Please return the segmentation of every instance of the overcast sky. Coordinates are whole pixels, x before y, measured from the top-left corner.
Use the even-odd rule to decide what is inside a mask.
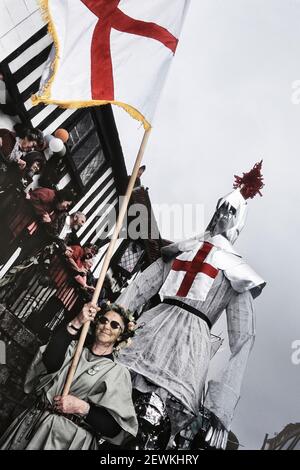
[[[291,359],[293,340],[300,339],[299,284],[299,195],[300,105],[292,103],[293,82],[300,79],[300,0],[192,0],[176,55],[158,107],[150,142],[144,159],[147,169],[142,182],[150,188],[150,196],[154,204],[191,204],[204,206],[204,223],[209,221],[218,198],[231,190],[234,175],[250,169],[255,162],[263,158],[265,182],[264,197],[250,201],[247,223],[235,246],[248,262],[268,283],[262,295],[255,302],[257,321],[257,337],[244,380],[242,394],[234,419],[232,428],[245,448],[260,448],[266,432],[272,435],[291,422],[300,422],[299,386],[300,378],[300,365],[293,365]],[[129,173],[144,130],[122,110],[114,110]],[[162,236],[168,238],[170,234],[162,232]],[[217,329],[222,332],[222,324]]]

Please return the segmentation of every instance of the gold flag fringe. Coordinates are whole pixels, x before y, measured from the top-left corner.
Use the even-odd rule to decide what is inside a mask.
[[[39,104],[54,105],[67,109],[75,109],[84,108],[103,105],[112,104],[122,108],[133,118],[139,121],[143,124],[145,130],[151,130],[151,125],[144,117],[140,112],[128,104],[116,101],[102,100],[76,101],[64,101],[48,99],[46,96],[41,96],[33,95],[31,98],[33,105],[35,106]]]
[[[48,81],[44,86],[41,95],[33,95],[31,99],[34,106],[39,103],[44,102],[44,100],[50,99],[51,93],[51,87],[55,77],[58,68],[59,62],[60,53],[59,46],[59,41],[58,37],[52,17],[50,12],[49,5],[49,0],[38,0],[38,2],[43,19],[48,26],[48,34],[52,37],[55,49],[55,57],[53,62],[51,65],[52,70],[52,74]]]
[[[55,27],[49,8],[49,0],[38,0],[39,5],[43,19],[48,25],[48,32],[53,40],[55,51],[55,58],[51,66],[52,70],[52,75],[44,86],[41,94],[32,95],[31,99],[34,107],[39,104],[56,105],[62,108],[71,109],[75,109],[111,104],[121,107],[133,118],[141,122],[146,130],[151,129],[151,125],[139,111],[133,107],[125,103],[112,100],[100,100],[78,101],[69,101],[51,100],[51,87],[55,78],[59,63],[60,53],[58,36]]]

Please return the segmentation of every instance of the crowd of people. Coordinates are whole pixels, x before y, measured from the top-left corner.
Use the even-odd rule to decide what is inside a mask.
[[[43,187],[32,187],[34,177],[42,173],[46,165],[46,159],[43,152],[47,147],[48,143],[42,132],[38,129],[29,128],[21,124],[16,124],[13,132],[6,129],[0,129],[0,208],[3,225],[1,236],[0,261],[2,265],[18,246],[22,244],[23,250],[22,256],[26,256],[26,238],[34,233],[40,224],[42,228],[41,232],[58,235],[65,222],[66,214],[72,203],[74,196],[71,192],[66,190],[58,191]],[[39,223],[34,225],[34,221]]]
[[[40,130],[16,124],[13,131],[6,129],[0,129],[0,210],[3,227],[1,231],[0,256],[1,265],[5,263],[18,246],[22,247],[17,266],[13,266],[13,276],[10,270],[0,281],[0,288],[10,289],[5,301],[7,306],[11,307],[16,299],[25,291],[32,275],[32,270],[23,269],[28,265],[28,259],[34,255],[45,262],[45,253],[51,253],[43,267],[47,269],[47,277],[57,291],[38,310],[34,310],[25,323],[39,334],[60,310],[65,310],[65,314],[75,315],[79,306],[90,299],[94,289],[95,281],[91,272],[98,250],[97,246],[88,244],[81,246],[76,233],[86,223],[86,214],[79,212],[69,213],[74,201],[75,195],[72,190],[40,186],[38,179],[34,187],[30,187],[34,176],[42,174],[47,162],[43,152],[51,141],[48,135],[46,138]],[[54,246],[55,251],[48,249]]]

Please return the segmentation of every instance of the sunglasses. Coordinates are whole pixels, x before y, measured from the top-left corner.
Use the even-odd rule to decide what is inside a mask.
[[[103,316],[102,316],[98,319],[98,323],[104,325],[108,323],[109,323],[112,329],[117,329],[119,328],[123,333],[123,330],[121,326],[117,321],[113,320],[110,321],[107,317]]]

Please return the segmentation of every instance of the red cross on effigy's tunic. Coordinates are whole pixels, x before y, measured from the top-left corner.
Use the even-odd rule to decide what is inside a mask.
[[[94,31],[92,40],[91,59],[91,75],[92,99],[97,100],[114,100],[114,86],[112,62],[110,46],[110,37],[112,29],[153,39],[158,41],[175,53],[178,41],[168,30],[154,23],[133,19],[121,11],[118,7],[121,0],[81,0],[99,19]]]
[[[192,261],[184,261],[176,259],[172,265],[172,270],[177,271],[186,271],[186,273],[179,289],[176,294],[177,296],[186,297],[198,273],[202,273],[214,279],[218,275],[218,270],[212,266],[204,262],[204,261],[213,247],[213,245],[205,241],[202,246],[198,251],[196,255]]]

